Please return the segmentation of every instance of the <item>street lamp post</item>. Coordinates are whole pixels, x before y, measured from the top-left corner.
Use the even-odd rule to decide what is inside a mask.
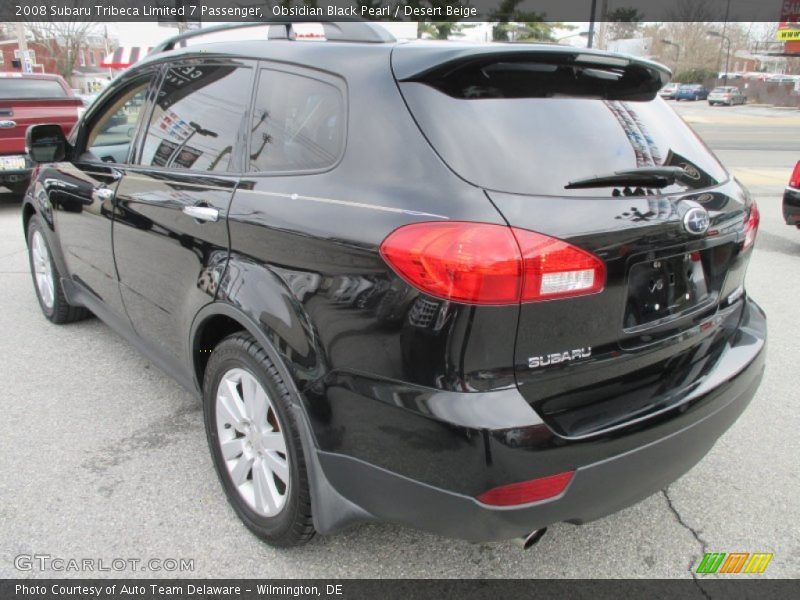
[[[661,42],[666,45],[676,47],[676,72],[679,63],[680,57],[680,53],[681,49],[680,45],[670,40],[666,39],[662,39]]]
[[[725,65],[725,70],[723,78],[723,85],[727,85],[729,64],[731,45],[731,41],[729,37],[721,33],[712,30],[708,30],[706,35],[713,37],[718,37],[725,41],[727,47]]]

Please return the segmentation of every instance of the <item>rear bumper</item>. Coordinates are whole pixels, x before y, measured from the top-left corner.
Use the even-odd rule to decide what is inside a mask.
[[[401,475],[356,457],[317,449],[313,462],[318,466],[328,488],[338,497],[346,499],[347,515],[337,515],[330,510],[315,524],[322,533],[335,530],[347,523],[370,518],[399,523],[474,542],[501,540],[524,536],[533,530],[561,521],[580,523],[599,518],[631,505],[660,490],[686,472],[702,458],[745,409],[759,386],[764,371],[766,340],[766,319],[760,308],[747,299],[740,326],[715,371],[709,373],[701,394],[677,408],[672,415],[661,415],[657,422],[612,436],[574,443],[564,441],[547,447],[529,440],[542,440],[543,425],[528,425],[514,430],[514,439],[530,441],[517,445],[499,444],[497,440],[508,439],[508,430],[485,430],[472,433],[485,442],[482,452],[486,471],[501,469],[513,473],[517,480],[525,480],[525,464],[531,464],[533,479],[548,462],[574,461],[575,476],[560,497],[519,507],[498,508],[481,504],[473,496]],[[430,452],[430,465],[443,464],[440,456],[452,448],[442,446],[438,452]],[[472,468],[466,462],[462,473],[468,478]]]
[[[800,225],[800,189],[788,187],[785,190],[783,198],[783,213],[786,224],[791,225]]]
[[[0,185],[13,184],[21,184],[29,182],[30,180],[32,170],[30,167],[25,169],[0,171]]]

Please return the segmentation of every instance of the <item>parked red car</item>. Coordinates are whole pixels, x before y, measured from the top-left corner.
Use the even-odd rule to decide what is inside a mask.
[[[23,194],[29,182],[31,169],[31,165],[25,154],[25,134],[29,125],[45,123],[58,123],[67,136],[78,118],[79,110],[83,105],[81,100],[75,96],[63,78],[56,75],[42,74],[0,73],[0,184],[8,188],[15,194]]]

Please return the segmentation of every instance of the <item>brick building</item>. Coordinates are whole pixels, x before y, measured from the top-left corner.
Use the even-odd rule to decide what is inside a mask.
[[[114,75],[115,71],[100,66],[107,53],[107,47],[106,40],[101,36],[90,36],[84,46],[80,48],[74,60],[73,71],[70,83],[71,87],[85,93],[91,92],[101,88],[109,78]],[[29,38],[27,42],[28,51],[33,53],[33,73],[39,73],[60,74],[56,58],[60,56],[61,50],[57,40],[48,40],[43,43],[36,42]],[[15,60],[19,58],[19,44],[15,34],[6,30],[0,30],[0,72],[22,72],[21,66],[16,66]]]

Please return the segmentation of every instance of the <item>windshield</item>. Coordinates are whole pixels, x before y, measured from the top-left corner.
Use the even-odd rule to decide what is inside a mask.
[[[472,97],[453,97],[425,83],[401,82],[401,90],[422,131],[446,163],[465,180],[487,189],[515,193],[559,196],[570,195],[595,196],[606,193],[584,189],[564,190],[570,181],[648,166],[677,166],[686,168],[696,176],[696,187],[708,187],[727,179],[725,171],[699,139],[661,98],[639,101],[602,100],[595,97],[504,97],[505,90],[500,86],[492,89],[492,97],[486,97],[486,89]],[[671,186],[662,192],[676,191]]]

